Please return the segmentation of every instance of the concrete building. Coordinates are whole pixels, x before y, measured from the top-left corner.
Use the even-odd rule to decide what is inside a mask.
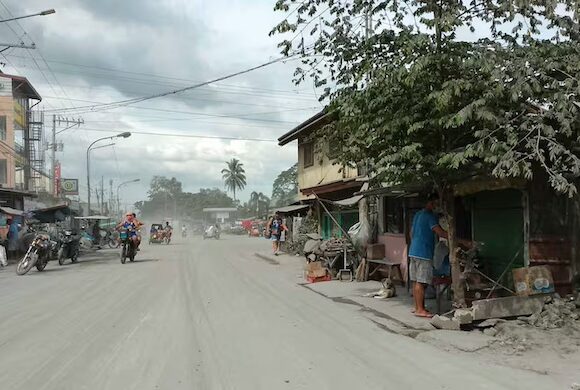
[[[322,111],[280,137],[278,141],[281,147],[297,140],[298,164],[298,183],[299,191],[298,198],[303,203],[308,203],[314,201],[316,197],[329,201],[341,201],[353,197],[354,193],[358,192],[368,180],[365,169],[361,167],[353,168],[337,164],[333,157],[339,153],[340,143],[332,144],[321,138],[313,138],[311,134],[333,121],[332,114]],[[341,226],[345,231],[359,221],[359,212],[357,203],[347,204],[341,207],[329,202],[327,207],[331,212],[334,219],[340,223],[341,227],[337,226],[329,215],[318,208],[320,227],[320,234],[325,238],[342,236]]]
[[[235,220],[237,212],[237,208],[204,208],[203,210],[204,216],[204,220],[209,223],[216,223],[216,222],[221,224]]]

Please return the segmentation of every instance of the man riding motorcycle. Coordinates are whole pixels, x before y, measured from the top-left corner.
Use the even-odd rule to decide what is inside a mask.
[[[130,238],[133,240],[136,250],[139,250],[139,246],[141,242],[141,237],[138,231],[143,225],[136,217],[136,213],[126,212],[125,218],[122,222],[117,225],[117,229],[123,228],[131,230],[130,234]]]

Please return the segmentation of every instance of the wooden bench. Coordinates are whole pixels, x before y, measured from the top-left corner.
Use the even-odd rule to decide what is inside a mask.
[[[403,287],[406,285],[405,281],[402,275],[401,266],[401,262],[390,261],[386,259],[366,259],[366,263],[364,277],[365,282],[371,276],[378,270],[383,267],[388,267],[388,277],[392,279],[393,269],[395,271]],[[370,266],[371,262],[373,264],[378,264],[378,265],[373,272],[369,274]]]

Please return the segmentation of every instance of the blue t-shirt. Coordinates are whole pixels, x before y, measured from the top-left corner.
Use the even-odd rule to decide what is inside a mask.
[[[413,221],[411,243],[408,256],[420,259],[428,260],[432,260],[434,255],[435,241],[435,234],[432,229],[439,224],[437,216],[433,212],[426,209],[424,209],[415,214]]]

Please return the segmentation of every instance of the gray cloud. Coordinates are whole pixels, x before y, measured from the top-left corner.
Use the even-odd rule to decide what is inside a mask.
[[[48,5],[44,0],[4,0],[13,14],[23,14],[51,7],[58,11],[55,15],[22,20],[21,24],[40,48],[33,54],[44,71],[40,72],[26,51],[16,49],[9,51],[7,69],[28,77],[45,98],[45,108],[90,104],[82,101],[115,101],[164,91],[188,84],[186,80],[152,77],[140,74],[107,71],[99,68],[121,69],[129,72],[146,73],[181,79],[203,81],[258,64],[278,56],[276,41],[266,35],[279,18],[272,10],[273,0],[235,1],[124,0],[120,1],[54,0]],[[274,139],[314,113],[316,109],[297,111],[292,109],[319,106],[311,89],[302,85],[300,94],[285,91],[295,89],[291,82],[294,63],[275,65],[216,85],[175,96],[139,104],[139,106],[173,111],[198,112],[213,115],[247,115],[246,119],[197,116],[186,113],[123,108],[97,113],[82,113],[86,123],[83,129],[63,133],[59,138],[65,142],[65,152],[59,155],[64,176],[81,178],[85,183],[85,150],[91,140],[108,135],[91,129],[120,131],[130,129],[148,132],[204,134],[234,137]],[[201,187],[222,187],[220,171],[225,161],[235,156],[245,162],[248,175],[248,189],[241,194],[242,199],[255,189],[270,195],[272,182],[278,173],[296,162],[296,150],[292,145],[281,149],[275,144],[140,136],[136,134],[127,140],[119,140],[115,148],[117,159],[111,148],[94,151],[92,178],[94,183],[102,177],[114,179],[116,183],[136,177],[143,179],[125,198],[134,201],[143,198],[149,179],[154,175],[174,176],[183,182],[186,190],[195,191]],[[0,25],[0,32],[15,39],[15,34]],[[49,60],[50,72],[40,57],[40,52]],[[97,68],[72,66],[61,62],[90,65]],[[13,25],[19,35],[23,32]],[[0,15],[6,14],[0,6]]]

